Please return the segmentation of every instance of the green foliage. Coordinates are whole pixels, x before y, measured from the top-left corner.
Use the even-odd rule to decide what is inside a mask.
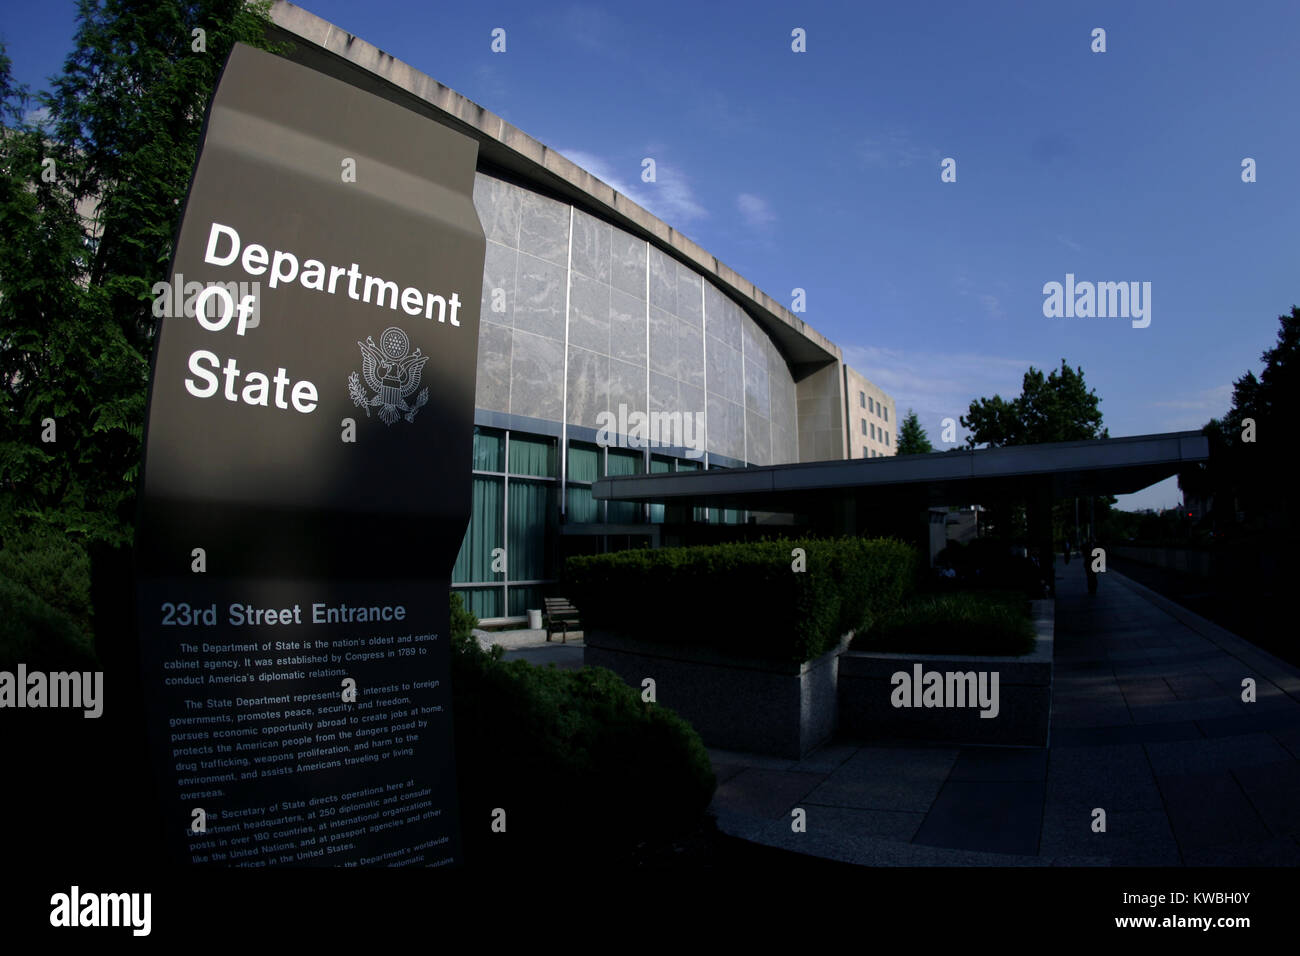
[[[471,660],[486,659],[499,660],[505,652],[501,645],[494,645],[485,651],[471,632],[479,626],[479,620],[475,614],[466,608],[460,593],[453,590],[450,594],[450,646],[454,658],[465,658]]]
[[[900,603],[913,586],[917,565],[915,550],[897,540],[805,539],[733,543],[699,547],[634,550],[568,559],[564,578],[572,600],[581,611],[585,627],[656,642],[706,645],[736,655],[796,665],[830,651],[846,631],[867,629],[875,618]],[[806,571],[792,571],[793,548],[805,549]]]
[[[1009,402],[996,395],[991,399],[980,398],[971,402],[968,413],[959,420],[971,433],[968,437],[968,446],[987,445],[991,447],[1108,438],[1108,432],[1101,427],[1102,417],[1096,392],[1087,390],[1081,368],[1070,369],[1063,358],[1060,369],[1045,377],[1041,371],[1031,366],[1024,376],[1021,395]]]
[[[1196,548],[1210,544],[1209,533],[1195,527],[1195,523],[1185,510],[1177,508],[1150,513],[1114,511],[1101,527],[1105,540],[1112,544],[1155,547]]]
[[[897,448],[897,455],[928,454],[935,451],[914,410],[910,408],[900,427]]]
[[[1276,487],[1276,476],[1290,471],[1293,450],[1288,440],[1291,427],[1300,411],[1300,307],[1293,306],[1288,314],[1280,315],[1276,343],[1260,355],[1265,367],[1258,377],[1250,370],[1234,382],[1231,408],[1222,418],[1212,419],[1202,429],[1210,444],[1210,461],[1192,466],[1179,475],[1179,486],[1186,494],[1212,498],[1212,524],[1217,537],[1258,535],[1287,543],[1296,532],[1300,520]],[[1248,440],[1247,420],[1254,422],[1253,440]]]
[[[501,866],[544,865],[561,853],[567,862],[625,859],[638,840],[690,831],[712,799],[715,782],[707,753],[695,731],[669,710],[647,702],[611,672],[597,668],[569,671],[535,667],[523,661],[501,662],[502,647],[483,650],[470,632],[479,623],[454,591],[451,596],[452,682],[456,757],[462,819],[476,822],[462,829],[469,866],[487,871]],[[490,832],[491,813],[497,808],[506,808],[508,841]]]
[[[46,527],[38,527],[27,532],[6,531],[0,545],[0,576],[25,588],[44,603],[67,617],[88,641],[92,635],[90,597],[90,560],[83,546],[57,531]]]
[[[970,431],[967,440],[968,447],[997,447],[1056,442],[1081,441],[1110,437],[1103,427],[1098,395],[1087,388],[1081,366],[1071,370],[1063,357],[1060,368],[1046,376],[1032,365],[1023,376],[1021,395],[1009,401],[996,394],[990,399],[982,397],[971,402],[967,413],[959,422]],[[987,501],[991,529],[999,536],[1022,539],[1027,531],[1025,508],[1017,502]],[[1073,503],[1058,502],[1053,507],[1053,538],[1060,539],[1068,528],[1073,531]]]
[[[206,110],[228,53],[236,41],[266,48],[265,32],[270,2],[247,4],[240,0],[80,0],[76,44],[50,94],[41,98],[50,111],[51,127],[75,199],[95,198],[103,234],[95,249],[90,282],[107,291],[109,313],[116,316],[130,346],[143,353],[148,351],[154,323],[149,304],[153,282],[165,279],[180,202],[184,199],[194,166]],[[194,51],[193,30],[204,30],[204,51]]]
[[[8,59],[0,56],[0,212],[0,493],[9,512],[29,526],[48,525],[83,539],[122,544],[130,542],[135,480],[138,474],[154,321],[150,305],[153,284],[166,278],[173,234],[195,161],[206,108],[228,51],[237,39],[263,47],[269,4],[222,0],[81,0],[75,46],[51,91],[36,98],[50,118],[38,128],[22,120],[31,97],[11,82]],[[204,29],[206,51],[193,51],[192,29]],[[55,424],[56,440],[42,440],[49,420]]]
[[[22,584],[0,574],[0,618],[4,623],[0,628],[0,669],[12,671],[19,662],[34,670],[94,669],[95,658],[92,643],[78,621],[65,612],[50,605]]]
[[[884,617],[875,628],[855,639],[853,650],[926,654],[1021,655],[1032,652],[1036,644],[1035,631],[1026,599],[1016,592],[971,591],[921,597]]]
[[[696,825],[711,799],[716,784],[708,756],[695,730],[669,710],[645,701],[611,672],[597,667],[571,671],[535,667],[523,661],[504,663],[484,653],[455,654],[452,675],[457,770],[466,856],[470,866],[492,871],[507,865],[534,865],[542,869],[561,857],[567,863],[624,860],[639,840],[686,832]],[[508,840],[489,831],[495,809],[505,809]]]

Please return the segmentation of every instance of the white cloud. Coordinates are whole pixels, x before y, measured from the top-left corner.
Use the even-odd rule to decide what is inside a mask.
[[[1074,251],[1078,252],[1083,251],[1083,247],[1078,243],[1065,235],[1059,234],[1056,237],[1059,242]]]
[[[573,162],[650,212],[669,225],[679,230],[686,224],[708,217],[708,212],[696,199],[687,180],[680,170],[661,161],[656,157],[656,182],[640,182],[640,165],[639,161],[628,170],[637,178],[631,181],[624,178],[611,163],[598,155],[581,150],[556,150]]]
[[[1008,317],[1002,306],[1000,296],[977,287],[966,272],[962,270],[957,273],[954,280],[960,294],[977,300],[987,315],[995,319],[1004,320]],[[993,284],[1005,290],[1006,282],[998,281]]]
[[[1169,410],[1160,420],[1160,429],[1165,431],[1198,430],[1210,419],[1220,417],[1226,413],[1231,405],[1233,388],[1232,384],[1222,384],[1167,400],[1150,402],[1148,407]]]
[[[24,115],[24,121],[33,125],[40,126],[46,123],[50,120],[50,114],[49,109],[45,107],[40,108],[27,111]]]
[[[894,398],[899,423],[910,408],[914,409],[931,442],[938,451],[955,446],[941,442],[942,420],[950,417],[955,421],[968,412],[972,400],[999,394],[1008,400],[1020,394],[1024,374],[1031,365],[1044,367],[1033,359],[1007,358],[982,354],[903,351],[867,346],[842,346],[844,361]],[[966,431],[957,424],[957,445],[964,442]],[[890,422],[896,434],[898,422]]]
[[[623,48],[627,29],[619,19],[600,7],[587,4],[574,4],[563,11],[555,21],[560,31],[584,49],[610,56],[617,56],[619,50]]]
[[[774,222],[777,217],[766,200],[756,195],[746,193],[742,193],[737,196],[736,205],[746,225],[755,228],[762,228]]]
[[[901,131],[895,131],[865,138],[860,142],[857,152],[864,165],[883,168],[904,167],[926,161],[933,162],[937,168],[940,158],[938,149],[918,146],[912,139],[909,133]]]
[[[1005,312],[1002,308],[1000,299],[996,296],[991,294],[977,294],[976,297],[990,317],[998,319],[1004,319],[1007,317]]]

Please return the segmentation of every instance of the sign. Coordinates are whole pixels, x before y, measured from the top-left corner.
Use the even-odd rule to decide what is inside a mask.
[[[474,389],[485,238],[471,199],[478,144],[422,116],[288,60],[237,43],[215,92],[166,287],[155,291],[162,312],[151,384],[137,540],[137,615],[150,741],[168,852],[176,862],[238,866],[313,865],[440,865],[458,861],[459,845],[449,682],[448,597],[451,570],[469,518]]]

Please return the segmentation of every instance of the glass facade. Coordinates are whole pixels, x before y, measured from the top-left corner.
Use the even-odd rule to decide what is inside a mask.
[[[462,593],[468,608],[480,618],[489,619],[522,614],[527,608],[540,606],[541,586],[547,581],[558,523],[558,481],[555,439],[475,427],[471,519],[452,573],[453,588]]]
[[[451,579],[480,620],[519,618],[552,591],[567,556],[646,545],[676,533],[669,523],[740,524],[749,518],[744,511],[595,500],[592,485],[605,477],[686,472],[704,468],[778,465],[825,453],[800,447],[799,411],[821,408],[835,425],[814,430],[809,446],[835,448],[843,425],[843,393],[822,383],[796,384],[788,358],[746,296],[679,255],[598,215],[482,169],[475,176],[474,203],[487,238],[480,313],[471,519]],[[606,446],[602,431],[627,437],[637,414],[649,425],[650,449]],[[859,389],[859,405],[879,416],[879,404]]]
[[[452,573],[452,588],[463,595],[467,608],[482,620],[524,617],[526,610],[541,608],[547,586],[557,583],[561,559],[560,525],[645,525],[664,524],[665,506],[594,499],[591,485],[601,477],[640,474],[646,472],[647,452],[638,449],[604,448],[590,442],[569,441],[566,477],[562,480],[558,468],[558,440],[551,437],[478,426],[474,433],[471,519]],[[697,471],[702,467],[700,462],[656,454],[648,456],[651,474]],[[691,520],[702,522],[741,524],[746,518],[745,511],[695,508]],[[590,531],[591,544],[577,549],[586,552],[601,550],[599,529]],[[560,510],[561,494],[565,501],[565,515]],[[610,535],[621,541],[627,532]]]

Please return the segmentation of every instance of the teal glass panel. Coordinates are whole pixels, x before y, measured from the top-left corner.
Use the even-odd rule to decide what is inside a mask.
[[[508,598],[511,616],[524,615],[530,609],[543,610],[543,586],[526,586],[522,587],[510,586]]]
[[[456,588],[456,592],[460,594],[467,609],[481,619],[502,617],[502,607],[503,603],[502,590],[501,586],[481,588]]]
[[[500,580],[501,572],[494,574],[491,567],[493,549],[505,546],[502,525],[502,479],[488,476],[473,476],[471,518],[452,572],[452,583]]]
[[[474,453],[473,470],[501,472],[504,464],[503,451],[503,434],[496,430],[481,428],[476,426],[474,436]]]
[[[546,558],[551,537],[550,531],[555,510],[555,487],[552,483],[521,480],[511,480],[509,490],[509,543],[507,552],[509,580],[536,580],[547,578]]]
[[[644,458],[641,452],[609,449],[607,463],[608,475],[613,476],[641,474],[644,467]],[[637,502],[609,501],[607,511],[607,521],[611,523],[642,523],[643,507]]]
[[[509,456],[509,471],[511,475],[521,475],[539,477],[557,477],[554,440],[546,438],[518,437],[512,433],[510,437]]]

